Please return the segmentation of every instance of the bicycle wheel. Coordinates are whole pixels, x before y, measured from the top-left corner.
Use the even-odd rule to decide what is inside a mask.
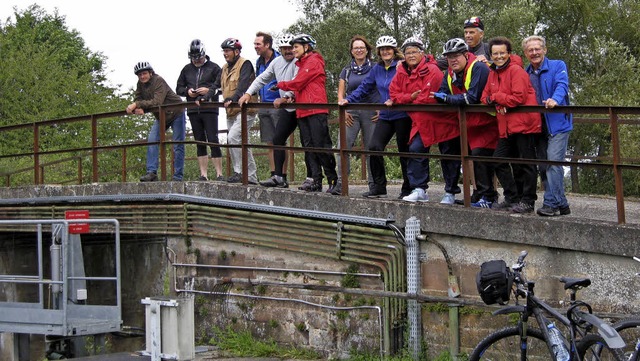
[[[489,335],[478,344],[470,356],[469,361],[477,361],[481,360],[485,361],[496,360],[494,361],[516,360],[520,360],[520,329],[516,327],[509,327],[497,331]],[[548,348],[543,335],[539,329],[531,328],[527,328],[527,360],[531,361],[538,360],[548,361],[551,359]]]
[[[618,332],[625,342],[624,352],[627,360],[631,356],[634,350],[637,343],[640,339],[640,318],[634,317],[635,318],[624,319],[616,322],[613,326]]]
[[[625,357],[623,348],[617,349],[610,349],[601,336],[597,334],[589,334],[582,338],[576,346],[581,360],[588,361],[625,361],[629,359]]]

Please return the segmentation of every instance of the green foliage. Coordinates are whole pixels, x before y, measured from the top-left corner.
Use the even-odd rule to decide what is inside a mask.
[[[313,350],[304,349],[295,347],[286,347],[278,344],[273,340],[260,341],[255,339],[249,331],[243,331],[237,332],[229,328],[223,330],[216,328],[214,331],[214,335],[209,342],[212,345],[216,346],[221,350],[229,353],[235,357],[271,357],[291,359],[319,359],[320,355]]]
[[[341,286],[345,288],[359,288],[360,284],[355,273],[357,273],[360,267],[356,264],[352,264],[347,268],[346,273],[341,280]]]

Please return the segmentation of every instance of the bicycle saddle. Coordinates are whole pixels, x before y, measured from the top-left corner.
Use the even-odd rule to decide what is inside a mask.
[[[580,278],[561,277],[560,282],[564,283],[564,288],[565,290],[570,289],[578,290],[578,289],[587,287],[591,284],[591,280],[588,278]]]

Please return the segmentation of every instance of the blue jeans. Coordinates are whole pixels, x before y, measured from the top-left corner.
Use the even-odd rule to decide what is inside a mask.
[[[185,147],[183,143],[178,144],[173,144],[174,158],[174,169],[173,180],[181,181],[183,179],[183,175],[185,151]],[[186,117],[183,111],[176,119],[167,125],[165,130],[171,127],[173,135],[172,137],[173,141],[180,142],[186,141],[185,140]],[[147,173],[157,173],[159,161],[159,144],[152,144],[147,147],[147,161],[146,163]],[[160,126],[159,122],[156,118],[148,136],[148,143],[159,142],[160,138],[159,130]]]
[[[542,181],[545,189],[543,204],[555,208],[563,208],[568,206],[568,202],[565,195],[564,188],[564,170],[562,166],[558,165],[548,165],[546,168],[546,181]],[[556,161],[561,161],[565,160],[566,153],[570,132],[556,134],[547,138],[547,160]]]

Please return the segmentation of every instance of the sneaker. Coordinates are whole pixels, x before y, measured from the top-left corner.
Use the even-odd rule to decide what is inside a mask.
[[[403,197],[404,202],[405,201],[412,202],[427,202],[428,200],[428,196],[425,190],[421,188],[417,188],[412,191],[410,195]]]
[[[547,205],[543,205],[543,207],[539,208],[536,212],[538,215],[543,216],[551,217],[552,216],[559,216],[560,212],[559,208],[552,207]]]
[[[316,180],[314,180],[310,187],[308,192],[322,192],[322,180],[314,181]]]
[[[287,183],[282,176],[274,175],[265,181],[259,183],[261,186],[268,187],[289,188]]]
[[[440,203],[440,204],[444,204],[451,205],[455,204],[455,195],[450,193],[445,193]]]
[[[492,207],[490,207],[494,210],[501,211],[511,211],[511,210],[515,204],[510,202],[511,201],[504,200],[503,202],[497,203],[492,204]]]
[[[181,182],[183,180],[182,177],[176,176],[175,175],[172,177],[172,181],[177,181]]]
[[[329,190],[328,188],[327,193],[331,193],[330,194],[339,196],[343,193],[341,193],[342,187],[341,181],[337,180],[333,186],[330,185]]]
[[[222,175],[220,175],[216,177],[216,181],[221,182],[225,182],[228,180]]]
[[[234,174],[227,179],[227,182],[230,183],[241,183],[242,181],[242,176],[240,173],[234,172]]]
[[[529,203],[519,202],[518,204],[514,206],[511,210],[511,212],[524,214],[525,213],[532,213],[534,209],[534,205]]]
[[[489,201],[487,201],[483,196],[479,201],[471,203],[471,207],[480,208],[492,208],[493,202]]]
[[[559,208],[559,214],[562,215],[569,215],[571,214],[571,210],[568,204],[567,206]]]
[[[156,173],[150,172],[144,175],[145,176],[140,177],[140,181],[143,182],[148,182],[157,181],[158,178]]]
[[[306,178],[304,182],[297,188],[300,190],[307,191],[307,192],[311,191],[312,186],[314,182],[315,181],[311,178]]]
[[[198,181],[208,181],[208,178],[205,176],[201,175],[198,179]]]
[[[362,197],[367,198],[386,198],[387,194],[386,189],[382,190],[382,189],[375,188],[371,188],[369,191],[362,194]]]

